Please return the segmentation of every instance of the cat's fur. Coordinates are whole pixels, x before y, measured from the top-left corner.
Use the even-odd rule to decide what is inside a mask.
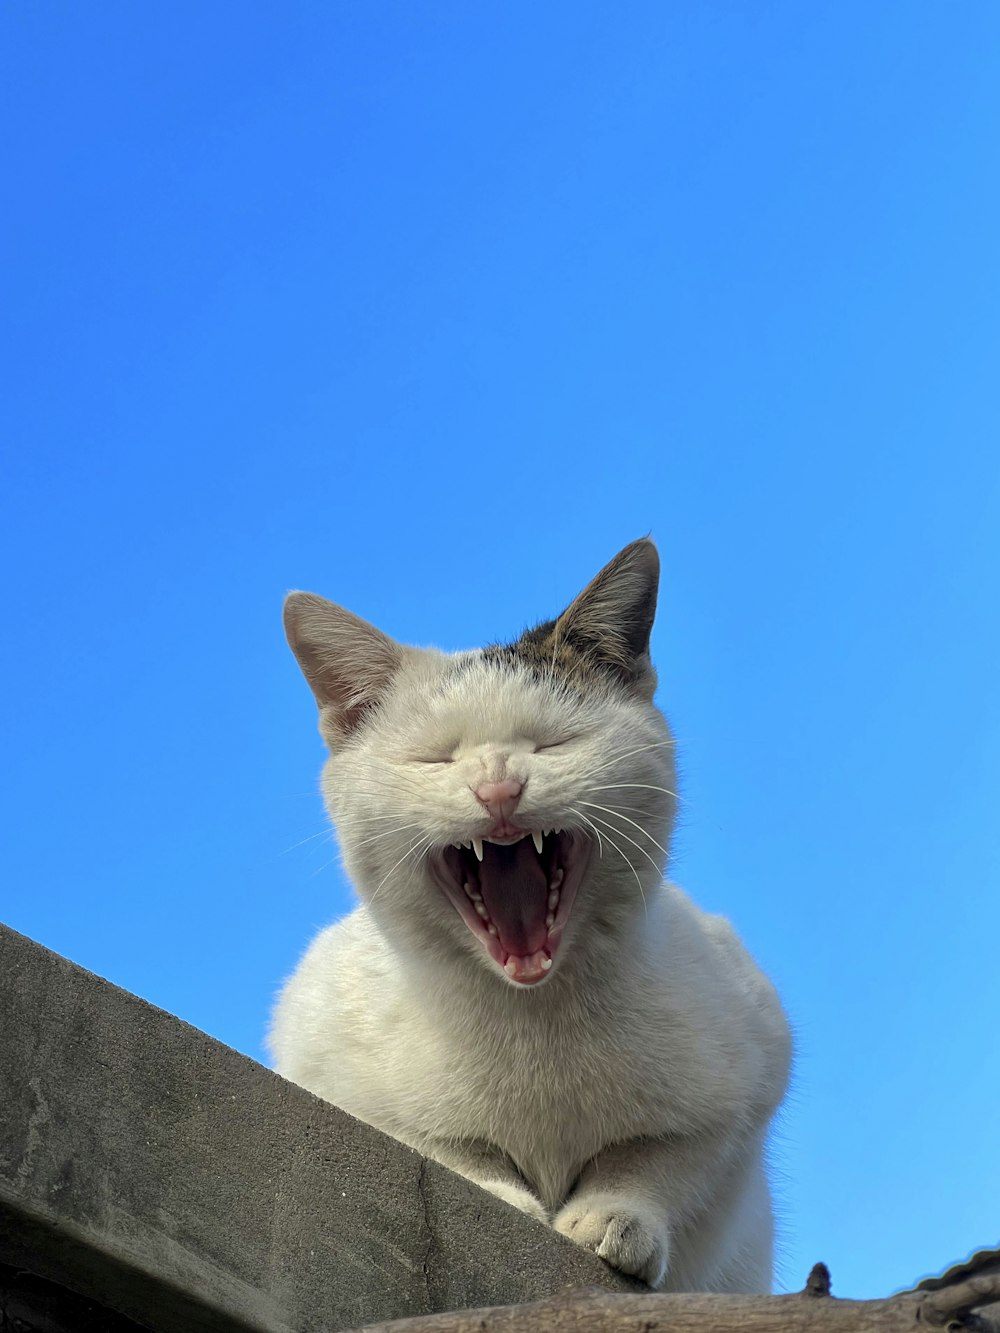
[[[561,616],[508,645],[452,655],[400,646],[350,613],[310,594],[292,593],[285,608],[288,637],[321,708],[321,730],[331,749],[322,789],[362,906],[317,937],[279,999],[270,1041],[280,1073],[447,1165],[629,1272],[666,1289],[766,1292],[772,1280],[772,1210],[763,1157],[769,1121],[787,1086],[789,1031],[777,996],[725,919],[704,914],[661,875],[675,810],[674,750],[665,720],[652,701],[656,679],[647,653],[659,572],[655,547],[641,540],[624,549]],[[485,847],[486,865],[477,866],[472,853],[441,850],[513,825],[530,830],[568,829],[567,840],[545,838],[545,855],[568,863],[555,920],[539,925],[532,843]],[[445,856],[459,876],[483,874],[481,894],[520,951],[504,972],[505,945],[441,887]],[[524,903],[511,909],[504,896],[507,865],[523,876],[506,895]],[[575,876],[579,883],[564,930],[559,917]],[[546,946],[527,956],[547,928]],[[503,794],[484,806],[482,793]]]

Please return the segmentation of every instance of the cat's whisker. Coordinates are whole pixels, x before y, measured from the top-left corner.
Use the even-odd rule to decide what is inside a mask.
[[[296,849],[325,835],[330,836],[332,830],[328,829],[323,829],[308,836],[284,849],[279,855],[286,855]]]
[[[627,822],[639,831],[663,853],[665,858],[668,854],[666,850],[642,825],[622,814],[619,810],[606,807],[587,801],[581,801],[580,804],[597,809]]]
[[[607,820],[594,816],[595,820],[605,828],[605,836],[609,836],[607,832],[609,828],[635,848],[647,859],[660,876],[663,874],[662,867],[656,863],[644,847],[615,826],[609,824]]]
[[[675,742],[671,739],[666,740],[639,747],[623,753],[613,755],[590,771],[593,776],[600,773],[633,756],[658,748],[668,747],[675,748]]]
[[[358,781],[350,784],[349,795],[353,798],[361,798],[367,805],[369,814],[380,814],[393,811],[398,815],[400,808],[408,805],[421,807],[426,804],[429,796],[428,791],[417,789],[409,789],[397,784],[387,784],[379,786]]]
[[[352,788],[363,781],[388,786],[402,783],[422,789],[422,785],[411,765],[398,760],[394,761],[386,759],[380,761],[378,767],[373,769],[367,767],[349,780]]]
[[[401,793],[398,786],[390,784],[378,785],[367,783],[363,779],[351,783],[349,787],[349,795],[354,796],[360,795],[371,803],[370,814],[386,813],[389,808],[397,809],[403,799],[408,799],[408,794]],[[392,802],[391,808],[387,803],[382,805],[375,804],[376,799],[383,797]],[[426,800],[426,793],[421,793],[422,798]]]
[[[614,784],[603,784],[594,790],[601,791],[630,788],[631,789],[647,789],[661,792],[679,801],[683,801],[684,798],[674,791],[653,784],[637,783],[618,783]]]
[[[639,813],[648,816],[650,812],[648,807],[640,807],[622,804],[616,805],[615,810],[618,811],[622,810],[634,813]],[[601,787],[589,792],[589,794],[594,794],[601,791]]]
[[[428,790],[428,785],[412,774],[393,769],[389,781],[386,785],[388,790],[396,789],[401,786],[418,793],[425,798]]]
[[[356,823],[366,823],[385,822],[395,820],[399,818],[401,813],[406,813],[398,810],[392,813],[373,814],[358,816],[352,816],[350,822],[352,825]]]
[[[373,893],[370,902],[374,902],[378,893],[393,873],[412,855],[422,847],[429,848],[433,841],[432,836],[426,835],[418,841],[415,841],[399,860],[392,866],[380,882]]]
[[[584,821],[593,830],[597,837],[599,848],[599,857],[603,860],[603,844],[600,832],[592,821],[582,812],[571,808],[570,813]]]
[[[351,779],[349,786],[351,791],[361,790],[365,789],[390,794],[394,794],[402,787],[426,796],[426,789],[414,777],[394,771],[391,778],[381,778],[376,775],[365,775]]]
[[[351,847],[362,847],[378,841],[383,841],[412,830],[420,830],[425,826],[417,822],[410,822],[374,831],[364,838],[350,843]],[[408,842],[409,847],[416,839],[417,835],[415,832]]]
[[[310,878],[314,878],[324,871],[337,864],[339,857],[335,857],[320,866],[310,874]]]
[[[597,821],[605,826],[605,838],[618,853],[629,867],[635,878],[640,892],[644,910],[644,915],[648,917],[648,910],[644,892],[640,878],[633,863],[611,836],[607,829],[614,826],[607,825],[606,821],[601,820]],[[596,824],[592,823],[590,819],[586,816],[582,816],[594,829],[597,832]],[[626,836],[619,830],[613,828],[613,831],[619,833],[622,838]]]
[[[375,842],[382,841],[395,835],[413,829],[419,829],[422,825],[414,823],[399,826],[395,828],[381,831],[352,844],[352,848],[360,848]]]

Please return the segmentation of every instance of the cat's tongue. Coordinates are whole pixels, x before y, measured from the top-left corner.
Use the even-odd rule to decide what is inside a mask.
[[[488,842],[483,843],[483,859],[478,868],[481,893],[490,918],[497,928],[499,942],[509,954],[517,956],[531,955],[542,949],[547,937],[546,917],[548,890],[546,873],[531,838],[526,837],[508,847]]]

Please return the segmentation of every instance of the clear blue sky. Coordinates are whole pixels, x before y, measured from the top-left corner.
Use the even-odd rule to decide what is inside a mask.
[[[0,12],[2,300],[3,814],[0,919],[258,1058],[272,994],[316,928],[348,909],[348,887],[323,831],[313,704],[279,629],[281,595],[293,585],[325,593],[408,641],[471,647],[557,610],[623,543],[651,531],[665,568],[655,642],[663,704],[680,735],[685,803],[674,873],[704,906],[728,913],[779,985],[799,1036],[797,1079],[776,1146],[786,1283],[800,1286],[812,1261],[826,1259],[840,1295],[878,1295],[1000,1238],[998,809],[1000,789],[1000,5],[989,3],[454,3],[6,3]]]

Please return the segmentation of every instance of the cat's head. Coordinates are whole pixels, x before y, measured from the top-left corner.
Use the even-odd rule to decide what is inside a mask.
[[[656,679],[648,654],[660,565],[653,542],[641,539],[619,553],[557,619],[532,628],[513,643],[452,655],[400,645],[366,622],[313,594],[292,592],[285,603],[285,624],[290,644],[320,706],[320,729],[331,750],[322,785],[352,879],[387,938],[405,953],[466,955],[512,985],[527,988],[549,979],[568,955],[626,935],[661,876],[675,810],[673,745],[664,719],[652,702]]]

